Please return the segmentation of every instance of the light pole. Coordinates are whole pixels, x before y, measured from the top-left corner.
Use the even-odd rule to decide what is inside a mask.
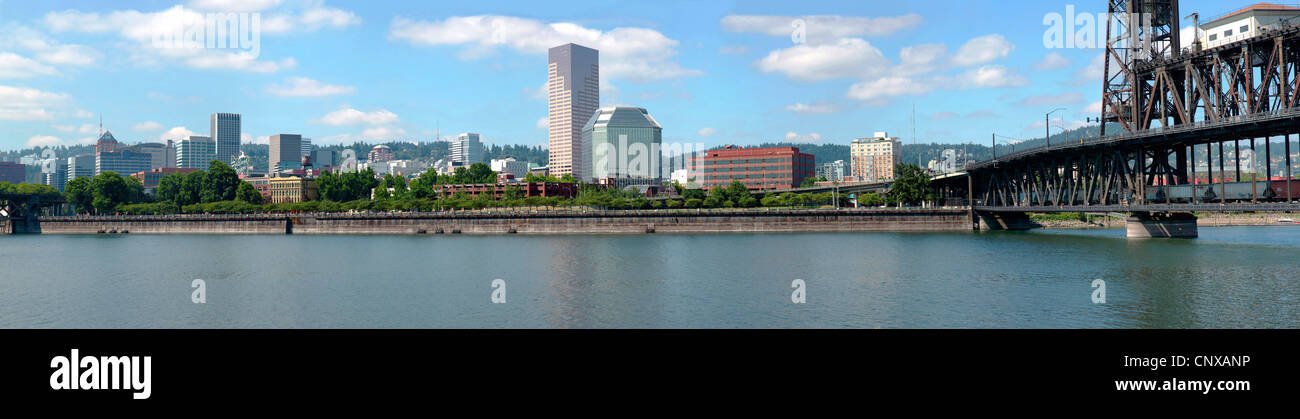
[[[1045,137],[1046,145],[1050,147],[1050,115],[1053,113],[1066,110],[1065,108],[1058,108],[1049,112],[1045,116]]]

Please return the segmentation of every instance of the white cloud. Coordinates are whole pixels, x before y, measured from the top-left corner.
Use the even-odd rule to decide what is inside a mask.
[[[161,134],[159,138],[161,140],[176,140],[185,139],[196,134],[194,132],[182,126],[174,127]]]
[[[988,65],[966,71],[958,76],[956,80],[957,87],[965,89],[976,88],[997,88],[1020,87],[1026,86],[1030,84],[1029,80],[1025,77],[1008,68],[998,65]]]
[[[1041,60],[1034,65],[1034,68],[1041,71],[1049,71],[1067,67],[1073,64],[1072,62],[1057,52],[1050,52]]]
[[[984,64],[1005,58],[1016,48],[1001,34],[991,34],[972,39],[959,48],[951,59],[952,64],[961,67],[966,67]]]
[[[938,112],[930,116],[929,120],[935,121],[953,118],[959,116],[958,114],[952,112],[948,112]]]
[[[252,12],[266,10],[277,6],[284,0],[191,0],[187,3],[192,7],[199,9],[214,11],[231,12]]]
[[[1083,103],[1085,99],[1083,94],[1076,92],[1066,92],[1059,94],[1050,94],[1027,97],[1015,103],[1018,106],[1034,107],[1057,106]]]
[[[366,129],[362,133],[362,138],[370,140],[394,140],[408,137],[407,132],[401,128],[387,127],[375,127]]]
[[[549,117],[541,117],[536,123],[536,128],[543,130],[549,130]]]
[[[351,108],[347,108],[331,112],[312,122],[334,126],[354,125],[359,124],[380,125],[394,123],[399,121],[398,116],[390,111],[383,109],[370,112],[364,112]]]
[[[361,22],[360,18],[353,13],[339,9],[323,7],[317,7],[304,11],[298,18],[300,24],[309,28],[327,27],[336,28],[359,24]]]
[[[836,111],[835,105],[822,101],[818,101],[811,104],[800,103],[798,102],[791,105],[787,105],[784,109],[800,114],[828,114]]]
[[[921,16],[913,14],[891,17],[860,17],[831,15],[795,16],[727,15],[721,21],[722,28],[728,32],[745,33],[753,33],[790,38],[801,22],[805,35],[804,40],[809,43],[817,43],[832,42],[842,38],[864,36],[886,36],[918,26],[922,20]]]
[[[45,109],[35,108],[28,109],[18,108],[0,107],[0,121],[6,120],[11,121],[49,121],[54,119],[53,115]]]
[[[854,83],[848,90],[847,97],[860,101],[868,105],[878,106],[886,104],[891,97],[923,95],[933,90],[934,84],[918,82],[910,78],[896,77],[887,77],[868,82]]]
[[[19,121],[46,121],[53,120],[54,116],[49,109],[64,106],[69,100],[69,96],[61,93],[51,93],[31,88],[0,85],[0,120]]]
[[[713,135],[717,133],[716,129],[710,127],[706,127],[697,131],[697,134],[702,137],[708,137]]]
[[[922,74],[932,71],[937,68],[945,56],[947,48],[942,44],[923,44],[912,46],[904,47],[899,51],[900,63],[895,69],[895,74],[904,76]]]
[[[25,26],[11,25],[0,26],[0,49],[20,49],[28,51],[34,54],[35,59],[47,64],[79,66],[85,66],[97,62],[102,56],[97,50],[83,45],[69,44],[64,44],[52,39],[40,32]]]
[[[34,60],[9,52],[0,52],[0,79],[8,79],[29,78],[42,75],[50,75],[58,73],[54,68],[40,63]]]
[[[69,99],[68,95],[60,93],[51,93],[31,88],[0,85],[0,106],[21,107],[28,107],[46,105],[52,105],[62,103]]]
[[[131,128],[132,131],[141,132],[150,132],[162,130],[166,127],[156,122],[150,121],[146,121],[133,125]]]
[[[59,137],[38,135],[29,138],[25,143],[25,147],[45,147],[57,145],[63,142]]]
[[[67,10],[47,13],[43,19],[45,26],[55,33],[67,32],[89,34],[115,34],[124,41],[115,44],[127,52],[127,60],[145,66],[164,66],[179,63],[193,68],[229,70],[268,73],[295,67],[297,62],[291,57],[263,60],[257,47],[252,51],[212,48],[159,48],[154,45],[155,35],[162,33],[180,33],[204,22],[204,15],[200,10],[177,5],[159,12],[142,12],[135,10],[121,10],[102,13]],[[321,27],[334,27],[354,24],[360,21],[348,12],[325,8],[318,2],[310,2],[307,10],[300,15],[288,14],[268,14],[262,18],[261,34],[311,31]],[[216,1],[207,2],[201,1],[192,3],[203,6],[205,10],[229,10],[268,7],[268,3],[252,1]],[[87,58],[77,56],[71,51],[50,57],[71,62],[86,62]]]
[[[286,85],[273,85],[267,88],[266,92],[275,96],[292,97],[320,97],[344,94],[349,94],[355,92],[355,88],[350,86],[345,86],[324,84],[310,78],[298,77],[290,77]]]
[[[1086,115],[1093,116],[1100,115],[1103,109],[1102,108],[1102,101],[1097,101],[1088,105],[1088,106],[1081,112]]]
[[[805,143],[818,142],[823,138],[819,133],[799,134],[793,131],[791,131],[786,133],[784,138],[786,142]]]
[[[485,57],[498,47],[507,46],[521,53],[538,55],[545,54],[549,48],[570,42],[597,49],[601,55],[601,79],[623,79],[642,82],[701,75],[702,71],[683,68],[674,60],[679,42],[649,28],[621,27],[606,31],[587,28],[573,23],[547,23],[533,19],[507,16],[481,15],[477,16],[451,17],[440,21],[418,21],[397,17],[391,22],[388,39],[426,46],[464,46],[459,58],[469,60]]]
[[[191,67],[202,69],[221,69],[238,70],[259,73],[273,73],[285,69],[290,69],[296,67],[297,63],[292,57],[283,59],[278,62],[272,61],[259,61],[249,53],[241,53],[218,52],[198,56],[187,59],[185,63]]]
[[[865,40],[852,38],[838,40],[835,44],[813,45],[804,44],[784,49],[773,51],[755,64],[762,72],[778,72],[797,80],[814,81],[848,78],[866,79],[882,75],[890,68],[891,64],[880,51]]]

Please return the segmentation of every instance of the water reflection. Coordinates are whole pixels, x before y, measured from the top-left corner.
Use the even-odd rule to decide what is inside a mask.
[[[580,236],[0,236],[0,266],[7,267],[0,285],[0,327],[183,327],[216,328],[239,327],[589,328],[593,327],[720,328],[1175,328],[1300,327],[1300,277],[1291,258],[1300,250],[1300,229],[1284,227],[1205,227],[1195,240],[1127,240],[1119,230],[972,233]],[[207,280],[208,304],[190,303],[191,279]],[[507,304],[492,304],[490,282],[498,277],[507,281]],[[1092,280],[1106,280],[1107,304],[1091,303]],[[807,305],[789,301],[795,278],[807,283]]]

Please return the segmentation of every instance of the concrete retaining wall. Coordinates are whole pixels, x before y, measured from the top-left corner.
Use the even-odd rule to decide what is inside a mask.
[[[528,216],[431,214],[427,215],[331,215],[289,216],[279,215],[232,217],[213,216],[123,217],[45,217],[40,222],[41,234],[595,234],[827,232],[912,231],[970,231],[971,225],[966,211],[851,211],[812,213],[742,214],[700,214],[532,215]]]
[[[549,234],[574,234],[721,233],[916,231],[967,231],[971,229],[964,211],[942,214],[901,214],[770,216],[739,215],[699,216],[566,217],[532,217],[477,219],[386,219],[336,218],[294,218],[293,234]]]
[[[57,219],[43,218],[40,222],[41,234],[281,234],[286,234],[287,221],[281,218],[247,219],[235,219],[188,217],[154,218],[143,217],[57,217]]]

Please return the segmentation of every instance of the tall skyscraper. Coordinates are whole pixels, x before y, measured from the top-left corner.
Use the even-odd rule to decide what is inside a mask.
[[[591,180],[591,157],[586,155],[582,140],[582,130],[584,125],[595,113],[599,106],[599,59],[597,50],[570,43],[549,49],[548,85],[549,172],[559,177],[568,173],[583,181]]]
[[[293,134],[277,134],[270,137],[269,142],[269,154],[268,159],[269,169],[269,173],[274,174],[287,170],[300,169],[302,156],[301,135]]]
[[[484,151],[479,134],[473,133],[463,133],[458,135],[456,139],[451,142],[450,147],[450,154],[452,162],[460,162],[467,167],[475,163],[483,163]]]
[[[210,118],[210,138],[216,142],[217,148],[215,158],[225,163],[229,163],[239,156],[240,152],[241,138],[241,118],[240,114],[227,113],[213,113]]]

